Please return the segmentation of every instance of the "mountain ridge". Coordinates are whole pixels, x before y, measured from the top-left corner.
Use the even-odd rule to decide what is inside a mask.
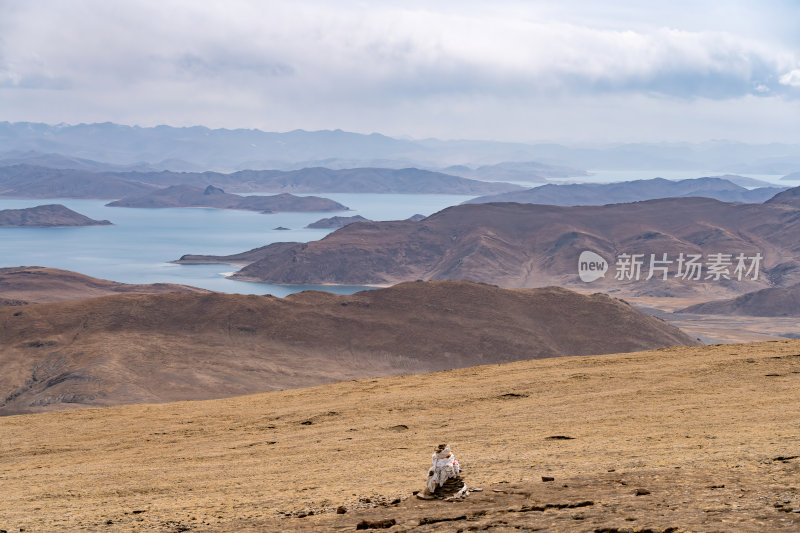
[[[344,296],[310,290],[283,298],[215,293],[120,294],[88,299],[0,308],[0,328],[4,333],[0,346],[5,356],[0,361],[0,415],[81,406],[216,398],[278,389],[303,387],[361,377],[415,373],[533,358],[629,351],[679,344],[692,346],[699,343],[678,329],[606,295],[583,295],[561,288],[510,290],[471,282],[413,282]]]
[[[750,190],[723,178],[707,177],[674,181],[659,178],[604,184],[549,184],[522,191],[488,195],[468,200],[464,203],[514,202],[565,206],[614,204],[674,197],[706,197],[728,202],[751,203],[763,203],[786,189],[785,187],[761,187]]]
[[[639,295],[672,295],[711,291],[721,296],[736,295],[773,284],[782,286],[800,282],[799,244],[794,236],[800,229],[800,211],[792,206],[776,204],[731,204],[703,198],[672,198],[622,204],[569,207],[507,203],[465,204],[447,208],[419,222],[364,222],[342,228],[315,242],[261,248],[261,258],[232,275],[234,279],[284,284],[388,284],[417,279],[467,279],[509,287],[554,285],[631,291]],[[585,250],[594,251],[612,262],[616,253],[667,254],[674,260],[682,253],[762,254],[761,277],[756,280],[726,280],[687,282],[670,276],[668,280],[612,280],[611,275],[588,286],[577,277],[578,257]]]

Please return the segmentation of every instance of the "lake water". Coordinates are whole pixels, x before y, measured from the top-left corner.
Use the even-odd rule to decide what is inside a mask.
[[[222,292],[284,296],[301,290],[316,289],[345,294],[365,289],[360,286],[283,286],[236,281],[225,278],[225,274],[236,269],[227,265],[179,265],[167,263],[185,254],[229,255],[275,242],[292,241],[305,242],[320,239],[333,230],[303,229],[308,224],[324,217],[360,215],[371,220],[401,220],[416,214],[429,215],[451,205],[456,205],[472,197],[458,195],[369,194],[325,194],[325,196],[350,207],[351,211],[330,213],[287,213],[261,214],[256,212],[194,208],[190,209],[143,209],[106,207],[107,200],[42,200],[0,199],[0,209],[17,209],[58,202],[90,218],[113,221],[114,226],[67,228],[0,228],[0,267],[25,266],[44,266],[76,271],[90,276],[126,283],[180,283]],[[281,225],[291,231],[273,230]]]

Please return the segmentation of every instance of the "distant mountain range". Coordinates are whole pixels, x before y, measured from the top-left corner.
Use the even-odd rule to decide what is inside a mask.
[[[252,295],[171,293],[167,294],[123,294],[54,303],[0,307],[0,415],[87,406],[216,398],[278,389],[304,387],[357,378],[415,373],[536,358],[626,352],[667,346],[700,344],[676,328],[605,294],[585,295],[559,288],[511,290],[473,283],[448,281],[411,283],[344,296],[312,290],[282,298]],[[25,292],[3,291],[0,270],[0,297],[25,298]],[[39,275],[38,282],[53,289],[46,275]],[[62,279],[65,273],[57,271],[51,274]],[[29,291],[35,290],[34,282],[28,281]]]
[[[125,126],[111,123],[67,125],[0,122],[0,142],[9,157],[18,159],[33,152],[108,162],[113,165],[131,165],[182,171],[210,170],[273,169],[288,170],[319,166],[334,168],[372,167],[441,169],[459,164],[480,175],[480,167],[508,163],[538,164],[573,169],[642,170],[712,170],[716,172],[786,174],[800,170],[800,146],[787,144],[754,145],[725,141],[698,143],[639,143],[581,147],[555,144],[531,144],[473,140],[399,139],[375,133],[367,135],[341,131],[294,131],[282,133],[247,130],[211,129],[199,126],[186,128]],[[495,168],[483,179],[498,179],[503,168]],[[502,179],[512,179],[507,173]]]
[[[588,175],[585,171],[559,166],[547,165],[535,162],[505,162],[492,165],[486,165],[474,168],[463,165],[456,165],[445,168],[442,172],[487,181],[512,181],[530,183],[544,183],[551,179],[560,179],[574,177],[583,177]]]
[[[56,169],[26,165],[0,167],[0,196],[16,198],[68,198],[113,199],[148,193],[157,189],[156,185],[127,180],[114,174],[100,173],[69,169]]]
[[[65,227],[111,225],[112,223],[107,220],[94,220],[59,204],[50,204],[21,209],[12,209],[0,210],[0,227]]]
[[[226,193],[223,189],[209,185],[204,189],[187,185],[176,185],[148,193],[142,196],[129,197],[106,204],[110,207],[165,208],[206,207],[210,208],[248,210],[265,213],[282,212],[312,212],[343,211],[350,210],[345,206],[332,200],[315,196],[297,196],[286,193],[268,196],[242,196]]]
[[[732,204],[704,198],[674,198],[623,204],[569,207],[508,203],[470,204],[447,208],[419,222],[402,221],[362,223],[343,227],[322,240],[305,243],[278,243],[247,252],[253,261],[234,275],[235,279],[287,284],[387,284],[416,279],[466,279],[512,287],[561,285],[641,295],[664,296],[711,294],[729,297],[771,285],[786,286],[800,282],[800,211],[794,206],[782,204]],[[763,257],[758,278],[706,280],[704,270],[702,280],[675,279],[676,261],[680,254],[699,254],[703,259],[717,253]],[[647,264],[643,265],[641,279],[615,279],[615,257],[622,253],[661,257],[666,253],[672,261],[672,272],[665,281],[660,274],[646,282]],[[578,280],[578,257],[585,250],[596,252],[608,262],[610,273],[591,284]]]
[[[310,168],[294,171],[264,170],[249,170],[226,174],[215,172],[190,173],[165,171],[153,172],[119,172],[60,169],[27,165],[0,166],[0,196],[38,198],[94,198],[115,199],[150,193],[161,187],[177,185],[188,185],[196,187],[218,186],[234,192],[351,193],[457,194],[466,195],[478,195],[523,190],[520,186],[500,182],[490,183],[415,168],[397,169],[375,168],[360,168],[336,170],[324,168]]]
[[[723,201],[745,203],[761,203],[784,191],[786,187],[763,187],[750,190],[726,179],[715,177],[702,178],[673,181],[660,178],[603,184],[548,184],[526,190],[483,196],[469,200],[465,203],[512,202],[567,206],[612,204],[675,197],[701,197],[712,198]]]
[[[67,156],[55,153],[43,153],[34,151],[24,152],[11,151],[4,154],[0,159],[0,167],[20,165],[58,169],[80,170],[90,172],[112,172],[135,171],[146,172],[160,170],[144,164],[138,165],[116,165],[77,157]]]

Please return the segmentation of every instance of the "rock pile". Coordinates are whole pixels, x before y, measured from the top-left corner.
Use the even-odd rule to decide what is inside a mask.
[[[456,499],[464,497],[468,494],[467,487],[460,475],[460,465],[447,444],[440,444],[432,455],[432,465],[429,470],[426,488],[416,496],[421,499]]]

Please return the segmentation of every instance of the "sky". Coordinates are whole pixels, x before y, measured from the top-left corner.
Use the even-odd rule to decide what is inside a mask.
[[[123,124],[256,128],[267,131],[338,129],[411,138],[478,139],[527,142],[585,143],[732,140],[757,143],[800,141],[800,1],[619,1],[403,1],[135,0],[0,0],[0,121],[60,123],[116,122]]]

